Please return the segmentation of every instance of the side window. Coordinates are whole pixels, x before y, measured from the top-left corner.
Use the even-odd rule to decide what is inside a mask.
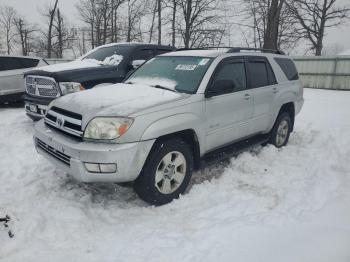
[[[22,67],[21,63],[19,58],[7,57],[2,57],[0,61],[0,71],[4,71],[11,70],[21,69]]]
[[[152,58],[154,56],[153,51],[152,49],[143,49],[139,50],[134,54],[133,59],[134,60],[148,60]]]
[[[248,62],[249,70],[249,76],[251,83],[251,88],[256,88],[266,86],[270,85],[269,84],[268,72],[266,62],[262,60],[252,60]]]
[[[172,50],[158,49],[154,50],[156,51],[156,55],[160,55],[165,53],[172,52]]]
[[[275,60],[282,70],[288,79],[288,80],[292,81],[293,80],[298,80],[299,78],[299,76],[296,67],[294,63],[291,59],[283,58],[275,58]]]
[[[246,79],[245,66],[243,61],[229,61],[224,63],[216,74],[213,82],[217,81],[226,80],[232,81],[234,85],[234,91],[240,91],[246,89]]]
[[[29,68],[36,67],[38,65],[39,61],[40,60],[35,59],[23,58],[20,59],[22,67],[23,68]]]

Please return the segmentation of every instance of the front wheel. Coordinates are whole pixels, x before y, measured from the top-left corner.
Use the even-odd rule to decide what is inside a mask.
[[[161,205],[166,204],[179,197],[183,193],[184,193],[190,181],[193,170],[193,157],[191,148],[183,141],[179,139],[172,139],[167,141],[157,143],[149,156],[141,173],[135,182],[134,189],[141,199],[153,205]]]
[[[279,115],[272,130],[271,131],[269,143],[273,144],[275,147],[280,148],[286,145],[288,142],[292,127],[292,123],[290,115],[288,113],[284,112]]]

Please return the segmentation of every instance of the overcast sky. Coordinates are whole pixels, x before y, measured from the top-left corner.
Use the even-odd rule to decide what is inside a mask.
[[[17,9],[20,14],[30,21],[40,23],[44,22],[38,11],[45,6],[53,3],[53,0],[0,0],[0,4],[4,4],[11,5]],[[339,44],[344,46],[345,50],[350,49],[350,24],[348,24],[339,28],[333,28],[327,31],[327,35],[325,39],[324,45],[327,46],[335,44]],[[80,23],[77,10],[75,6],[80,0],[59,0],[59,6],[64,15],[68,18],[69,22],[76,23]],[[338,0],[339,2],[344,3],[349,3],[350,0]],[[302,48],[299,49],[302,50]]]

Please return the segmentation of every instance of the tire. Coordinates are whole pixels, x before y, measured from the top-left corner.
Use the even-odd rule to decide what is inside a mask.
[[[288,143],[292,127],[292,123],[291,119],[290,114],[286,112],[281,112],[277,118],[272,130],[271,131],[270,136],[269,143],[274,145],[275,147],[280,148],[284,146]]]
[[[180,139],[173,139],[160,142],[158,142],[152,150],[139,176],[134,184],[134,189],[141,199],[150,204],[158,206],[166,204],[179,197],[183,193],[184,193],[190,181],[193,170],[193,153],[189,145]]]

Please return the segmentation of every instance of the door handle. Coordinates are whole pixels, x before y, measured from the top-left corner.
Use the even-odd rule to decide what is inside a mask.
[[[275,92],[275,94],[278,93],[278,90],[275,86],[272,90],[274,94]]]
[[[249,100],[251,98],[250,94],[245,94],[244,97],[245,100]]]

